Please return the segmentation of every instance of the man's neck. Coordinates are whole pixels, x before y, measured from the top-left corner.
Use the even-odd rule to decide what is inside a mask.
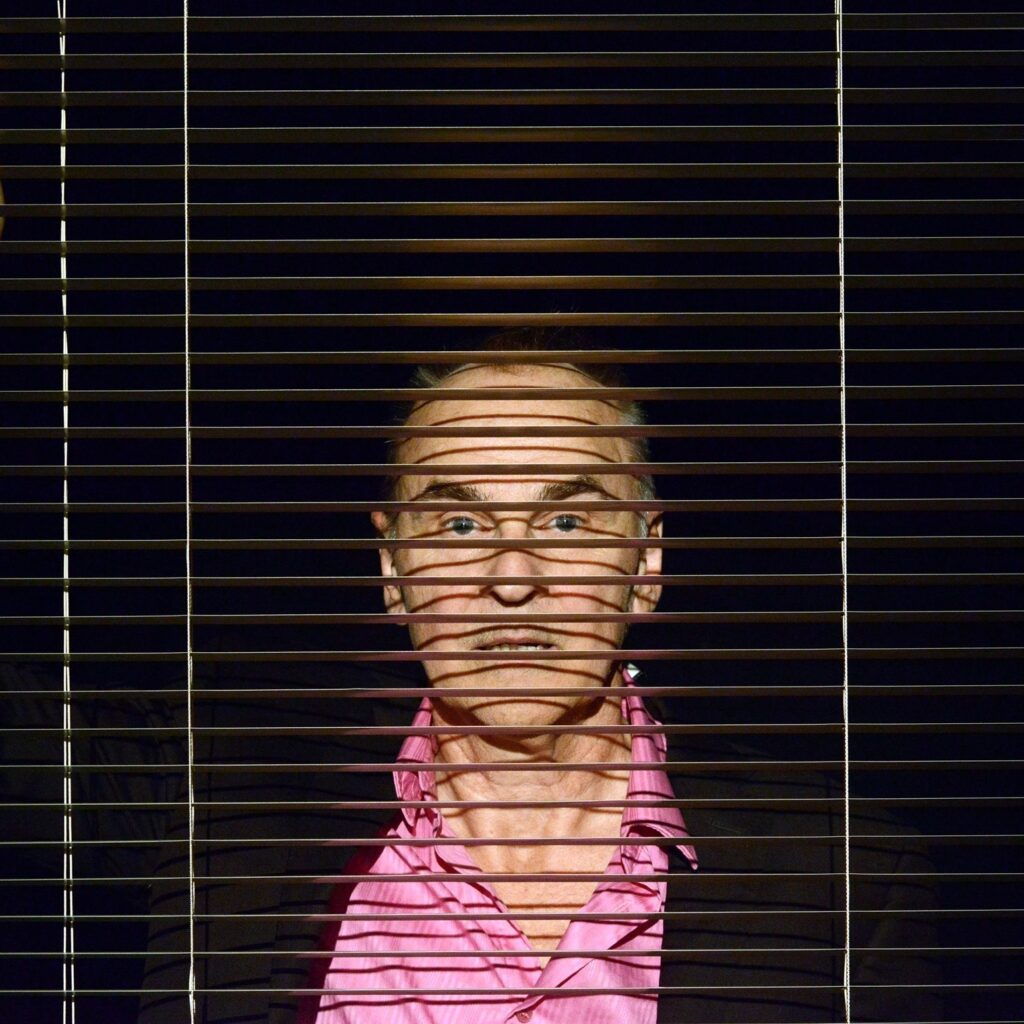
[[[622,808],[596,808],[566,806],[578,801],[623,801],[628,781],[631,736],[621,732],[599,733],[555,732],[524,736],[497,736],[471,733],[438,737],[437,763],[501,765],[493,770],[436,770],[436,788],[438,800],[478,802],[485,806],[468,809],[447,809],[443,812],[457,835],[468,837],[512,838],[516,837],[617,836]],[[582,712],[552,723],[559,726],[620,727],[624,724],[620,705],[622,690],[616,686],[606,699],[590,703]],[[434,704],[434,725],[467,723],[447,720],[443,703]]]

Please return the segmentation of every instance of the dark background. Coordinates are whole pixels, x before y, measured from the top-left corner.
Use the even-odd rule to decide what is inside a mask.
[[[227,400],[221,389],[403,387],[411,368],[397,363],[202,362],[207,352],[382,352],[474,348],[500,312],[521,323],[549,313],[730,313],[730,323],[591,323],[596,347],[726,351],[706,361],[628,366],[636,386],[779,388],[754,401],[673,399],[648,404],[653,425],[692,425],[691,436],[652,439],[654,461],[789,463],[785,470],[659,476],[661,498],[760,501],[752,510],[690,507],[667,517],[667,537],[734,539],[667,550],[665,572],[684,574],[824,574],[816,583],[667,587],[660,611],[834,613],[826,620],[636,625],[629,643],[688,654],[644,663],[645,683],[712,689],[669,699],[673,721],[735,726],[736,736],[776,758],[842,763],[839,512],[836,159],[832,5],[772,3],[770,13],[823,15],[810,27],[635,30],[272,32],[192,31],[189,42],[193,502],[254,502],[257,507],[193,513],[193,576],[375,575],[376,552],[335,542],[371,536],[364,512],[268,510],[260,502],[374,500],[376,476],[270,475],[260,465],[380,463],[382,441],[331,436],[331,427],[388,423],[385,401]],[[1019,345],[1020,318],[1017,290],[1022,244],[1019,196],[1021,30],[858,28],[853,15],[887,11],[888,4],[844,4],[846,306],[852,787],[928,837],[936,872],[948,1020],[1020,1019],[1019,577],[1021,561],[1019,447],[1020,356],[984,352]],[[181,100],[129,103],[134,93],[182,89],[179,31],[117,31],[108,23],[68,35],[69,352],[125,354],[123,360],[71,365],[71,428],[70,452],[71,615],[109,618],[72,626],[72,651],[164,654],[163,659],[114,657],[73,663],[72,689],[106,692],[75,703],[77,765],[102,764],[142,690],[180,687],[185,641],[183,271]],[[59,582],[4,588],[6,758],[10,792],[60,802],[61,703],[37,692],[60,690],[62,535],[60,365],[5,361],[0,446],[5,470],[3,577]],[[4,106],[3,352],[60,353],[57,105]],[[655,103],[380,103],[279,103],[281,90],[755,89],[762,95]],[[46,955],[6,960],[11,988],[59,991],[61,924],[26,919],[61,912],[60,884],[5,884],[6,947]],[[407,641],[393,626],[211,624],[194,627],[197,650],[390,650]],[[379,611],[381,598],[372,587],[195,586],[195,615]],[[115,877],[75,888],[78,952],[143,949],[146,887]],[[523,66],[517,52],[651,51],[823,54],[821,58],[616,67]],[[48,818],[10,807],[3,877],[60,880],[61,850]],[[56,47],[54,30],[1,34],[6,92],[60,92]],[[501,52],[490,67],[348,66],[320,57],[274,62],[261,54]],[[312,277],[541,276],[509,287],[312,286]],[[81,958],[78,988],[137,988],[140,959]],[[658,177],[633,167],[590,178],[530,170],[542,164],[728,164]],[[458,142],[386,127],[562,127],[505,141],[467,131]],[[782,126],[765,140],[727,130],[686,141],[642,126]],[[380,165],[515,164],[477,176],[423,177]],[[127,998],[83,996],[78,1019],[131,1020]],[[552,206],[499,215],[471,203],[620,203],[601,212]],[[337,13],[333,4],[249,5],[252,15]],[[48,1019],[46,996],[8,997],[20,1020]],[[75,3],[72,17],[134,16],[137,6]],[[426,215],[422,207],[320,208],[316,203],[463,203]],[[79,811],[74,834],[104,836],[106,818]],[[459,313],[439,326],[399,322],[395,313]],[[612,139],[588,141],[574,126],[631,126]],[[635,203],[716,201],[735,206],[644,210]],[[622,13],[617,6],[558,4],[543,13]],[[192,19],[237,14],[233,6],[193,2]],[[582,287],[592,275],[630,275],[631,287]],[[75,773],[76,799],[97,793],[92,773]],[[358,239],[463,239],[463,243],[353,243]],[[867,132],[860,125],[936,125],[932,130]],[[376,4],[365,13],[426,13],[409,4]],[[716,4],[707,11],[769,13],[764,5]],[[762,504],[824,498],[817,512]],[[275,438],[251,428],[324,428]],[[145,14],[179,16],[178,6],[152,2]],[[514,12],[514,6],[473,4],[472,14]],[[129,54],[83,67],[78,54]],[[101,577],[139,580],[106,587],[75,583]],[[830,388],[821,399],[799,398],[796,387]],[[215,427],[245,427],[250,436],[213,436]],[[124,914],[122,924],[89,922],[95,913]],[[644,4],[643,13],[678,13],[679,5]],[[243,474],[200,469],[204,465],[250,466]],[[766,89],[820,90],[800,100]],[[955,90],[904,98],[905,87]],[[793,687],[759,695],[730,687]],[[957,11],[957,5],[928,3],[921,12]],[[793,167],[739,172],[739,163]],[[679,276],[663,288],[636,278]],[[296,314],[268,324],[252,314]],[[337,313],[376,316],[338,324]],[[338,166],[370,165],[363,178]]]

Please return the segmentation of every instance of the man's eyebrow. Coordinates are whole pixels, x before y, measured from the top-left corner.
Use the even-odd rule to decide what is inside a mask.
[[[482,494],[473,486],[449,481],[438,481],[428,485],[411,499],[411,501],[448,500],[459,502],[482,501],[486,500]]]
[[[611,500],[618,500],[593,475],[585,474],[568,480],[560,481],[553,481],[545,485],[540,492],[540,500],[547,501],[562,501],[583,494],[593,493]]]
[[[543,487],[538,500],[547,501],[562,501],[584,494],[592,493],[611,500],[617,500],[594,476],[587,474],[567,480],[552,481]],[[456,502],[487,501],[486,497],[474,486],[450,481],[435,481],[424,488],[410,500],[414,502],[419,501],[448,500]]]

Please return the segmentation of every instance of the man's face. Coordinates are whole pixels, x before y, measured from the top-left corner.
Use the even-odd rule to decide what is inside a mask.
[[[545,660],[540,653],[523,659],[525,649],[613,652],[622,647],[626,623],[570,621],[571,615],[652,611],[660,595],[659,585],[618,583],[617,576],[661,573],[661,548],[615,546],[614,541],[643,536],[636,510],[579,509],[579,503],[638,499],[638,482],[630,475],[600,472],[603,465],[630,460],[630,449],[622,437],[413,437],[403,443],[399,461],[431,469],[428,475],[404,475],[396,484],[399,501],[450,502],[445,510],[402,511],[393,534],[400,539],[487,541],[455,549],[381,548],[381,563],[384,576],[443,577],[442,581],[385,586],[385,605],[394,613],[444,613],[454,620],[409,624],[412,645],[421,652],[452,651],[470,658],[423,662],[432,687],[451,705],[482,720],[528,722],[557,719],[588,701],[572,697],[573,689],[606,685],[611,679],[616,659]],[[526,397],[517,401],[479,399],[427,401],[412,414],[407,424],[494,427],[616,425],[622,414],[601,401]],[[595,387],[594,382],[569,368],[546,366],[517,367],[515,374],[485,365],[464,370],[446,380],[445,387]],[[566,689],[565,697],[512,701],[481,697],[458,697],[453,691],[470,687],[493,689],[544,687]],[[551,502],[544,510],[473,510],[466,501]],[[591,463],[552,474],[530,473],[530,465]],[[461,466],[499,463],[502,473],[467,473]],[[496,616],[497,622],[455,622],[458,617],[482,613]],[[497,660],[473,659],[473,652],[501,650],[507,655]],[[646,511],[652,546],[660,535],[660,523]],[[521,622],[523,615],[552,615],[552,621]],[[523,540],[556,541],[555,546],[527,547]],[[388,528],[384,513],[373,514],[379,532]],[[573,546],[580,540],[609,542],[595,547]],[[467,576],[483,578],[476,582],[445,582]]]

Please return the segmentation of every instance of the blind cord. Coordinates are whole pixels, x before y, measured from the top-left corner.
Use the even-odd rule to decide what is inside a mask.
[[[69,419],[69,354],[67,297],[68,287],[66,248],[66,117],[67,105],[65,57],[66,53],[65,34],[66,0],[57,0],[57,14],[59,25],[60,89],[60,261],[62,328],[63,454],[62,499],[63,504],[62,527],[63,542],[62,565],[63,664],[62,669],[63,706],[62,710],[63,798],[63,979],[62,1024],[75,1024],[75,938],[74,905],[72,701],[70,655]]]
[[[185,552],[186,594],[186,707],[189,913],[188,1003],[190,1024],[196,1024],[195,934],[196,892],[195,867],[195,798],[193,774],[194,759],[193,710],[193,649],[192,615],[193,609],[191,551],[191,421],[190,398],[191,376],[190,325],[190,232],[189,209],[188,68],[188,0],[183,0],[183,211],[184,237],[184,340],[185,374],[184,416],[185,434]]]
[[[842,0],[835,0],[836,33],[837,179],[838,294],[840,441],[840,534],[841,586],[843,765],[844,861],[844,938],[843,983],[844,1012],[846,1024],[851,1022],[851,907],[850,768],[848,557],[847,528],[846,365],[845,324],[844,209],[843,63]]]

